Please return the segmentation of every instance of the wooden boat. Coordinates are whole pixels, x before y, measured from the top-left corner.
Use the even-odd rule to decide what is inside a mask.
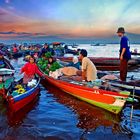
[[[114,71],[118,71],[120,68],[120,60],[117,58],[112,58],[96,57],[89,57],[91,61],[95,64],[98,70]],[[128,70],[135,69],[139,66],[140,66],[140,59],[138,58],[134,59],[129,60],[128,65]],[[58,59],[65,62],[72,62],[73,57],[57,57],[57,59]]]
[[[128,92],[117,92],[109,91],[101,89],[94,88],[92,87],[88,87],[81,83],[80,84],[77,82],[65,80],[57,79],[52,78],[47,75],[45,75],[45,80],[63,91],[72,95],[73,96],[77,97],[79,99],[87,102],[93,105],[100,107],[109,111],[113,113],[118,114],[122,109],[125,104],[126,100],[128,97],[130,93]]]
[[[91,46],[106,46],[106,44],[103,44],[98,43],[94,44],[91,44]]]
[[[37,97],[32,100],[29,104],[18,111],[16,112],[15,113],[12,109],[5,107],[7,110],[6,115],[7,113],[7,118],[8,124],[10,127],[14,127],[17,126],[15,127],[22,125],[20,124],[24,122],[23,121],[27,116],[28,113],[35,108],[35,105],[36,107],[39,99],[38,95]]]
[[[13,53],[15,52],[9,52],[8,55],[9,59],[17,59],[23,56],[23,53],[19,51],[20,52]]]
[[[5,68],[1,68],[0,71],[0,95],[3,95],[1,96],[5,95],[8,90],[12,84],[12,83],[14,80],[13,76],[14,72],[14,68],[13,67],[8,60],[9,59],[4,58],[4,61],[6,65]]]
[[[13,97],[10,91],[7,93],[6,100],[7,101],[10,108],[12,110],[15,112],[16,112],[28,104],[36,97],[37,97],[37,96],[39,92],[39,87],[40,79],[36,79],[38,80],[35,86],[29,89],[25,92],[21,94],[14,96]]]
[[[140,55],[140,53],[136,52],[131,52],[131,55]]]
[[[121,81],[115,81],[111,80],[113,81],[109,81],[109,84],[113,86],[118,87],[124,90],[127,90],[131,92],[132,95],[133,93],[133,91],[135,95],[140,96],[140,80],[136,81],[131,81],[127,82]]]

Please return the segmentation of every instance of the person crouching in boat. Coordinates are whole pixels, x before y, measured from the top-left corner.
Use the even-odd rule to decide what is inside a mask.
[[[75,56],[74,55],[72,62],[71,62],[67,65],[65,66],[69,66],[74,67],[78,69],[80,69],[80,63],[77,57]]]
[[[49,56],[48,61],[47,69],[52,72],[62,67],[61,66],[58,62],[57,62],[55,58],[51,57],[50,58]]]
[[[57,61],[52,57],[49,57],[48,60],[48,70],[53,64],[54,63]]]
[[[36,74],[37,74],[42,77],[43,77],[43,75],[39,70],[35,62],[35,58],[31,56],[29,59],[29,63],[28,61],[21,69],[21,73],[24,73],[23,82],[23,84],[26,84],[33,79],[34,79],[35,75]]]
[[[97,74],[97,70],[95,66],[92,62],[87,56],[87,51],[84,49],[83,48],[80,52],[79,58],[80,58],[81,61],[82,59],[82,81],[86,81],[90,82],[96,80]]]

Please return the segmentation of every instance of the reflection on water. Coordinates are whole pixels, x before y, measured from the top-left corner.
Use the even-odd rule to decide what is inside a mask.
[[[11,127],[19,127],[23,122],[29,112],[35,108],[35,107],[38,103],[38,97],[39,99],[38,95],[34,100],[23,108],[17,112],[16,113],[11,110],[10,111],[10,107],[7,111],[7,117],[8,125]]]
[[[115,115],[98,107],[92,106],[73,97],[57,89],[51,85],[45,83],[47,90],[41,86],[41,96],[28,105],[17,113],[14,113],[10,110],[6,109],[6,105],[1,101],[0,107],[1,117],[0,115],[1,126],[1,130],[0,138],[5,138],[10,139],[8,138],[18,139],[20,135],[21,139],[44,139],[49,138],[58,139],[67,139],[68,136],[71,139],[95,139],[95,140],[102,139],[119,139],[119,140],[123,139],[127,140],[129,139],[138,137],[134,131],[138,131],[138,129],[134,129],[138,127],[137,121],[139,123],[139,106],[135,106],[134,111],[132,123],[132,127],[130,127],[130,111],[131,105],[126,106],[124,110],[121,115]]]
[[[119,133],[127,134],[130,138],[132,134],[132,132],[131,131],[124,128],[120,125],[121,121],[121,117],[120,115],[116,115],[109,112],[100,108],[93,106],[90,105],[75,98],[52,86],[47,84],[47,86],[44,85],[47,89],[50,94],[54,94],[53,95],[56,99],[56,101],[66,106],[71,109],[74,113],[76,113],[78,121],[77,122],[76,126],[79,128],[84,130],[83,133],[80,138],[82,138],[82,139],[92,132],[93,132],[99,129],[104,129],[104,133],[108,133],[106,129],[104,128],[110,128],[112,134],[121,134]]]
[[[122,127],[123,127],[128,130],[132,132],[133,134],[132,139],[135,140],[140,140],[140,107],[139,103],[134,104],[136,105],[127,105],[125,109],[123,111],[122,121],[121,123]],[[132,118],[130,117],[131,111],[133,112],[132,117]]]

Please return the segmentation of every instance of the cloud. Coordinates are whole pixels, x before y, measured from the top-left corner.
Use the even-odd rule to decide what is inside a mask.
[[[7,32],[0,32],[0,34],[4,35],[7,34],[15,34],[15,32],[14,31],[11,31]]]
[[[5,3],[8,4],[10,3],[10,0],[5,0]]]
[[[0,7],[0,16],[2,16],[8,15],[8,11],[3,8]],[[2,17],[0,17],[0,18],[1,18]]]
[[[34,33],[36,34],[25,32],[17,32],[13,31],[9,31],[7,32],[0,32],[0,35],[12,35],[23,36],[21,35],[31,36],[38,35],[42,35],[42,33]],[[44,35],[44,34],[43,33],[43,35]]]
[[[56,36],[61,38],[89,38],[106,37],[115,34],[118,26],[124,26],[127,31],[135,33],[140,33],[140,20],[139,7],[138,9],[139,2],[133,3],[133,1],[129,0],[126,2],[122,2],[122,0],[98,0],[100,1],[94,0],[88,0],[86,1],[82,0],[79,5],[79,0],[65,1],[61,2],[61,0],[56,0],[48,2],[45,0],[41,0],[39,3],[38,0],[29,0],[28,5],[23,1],[13,0],[14,1],[9,0],[5,0],[5,3],[11,3],[9,4],[4,4],[7,6],[0,7],[0,32],[1,30],[0,36],[12,38],[18,37],[16,38],[37,38],[48,37],[46,36],[52,37]]]

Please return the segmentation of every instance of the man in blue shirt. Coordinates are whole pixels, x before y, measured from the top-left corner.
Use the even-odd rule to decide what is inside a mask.
[[[122,27],[118,28],[118,29],[117,33],[120,38],[121,36],[120,47],[120,78],[122,81],[126,81],[127,74],[128,60],[131,59],[131,54],[130,50],[129,41],[127,37],[125,35],[125,31],[123,27]]]

